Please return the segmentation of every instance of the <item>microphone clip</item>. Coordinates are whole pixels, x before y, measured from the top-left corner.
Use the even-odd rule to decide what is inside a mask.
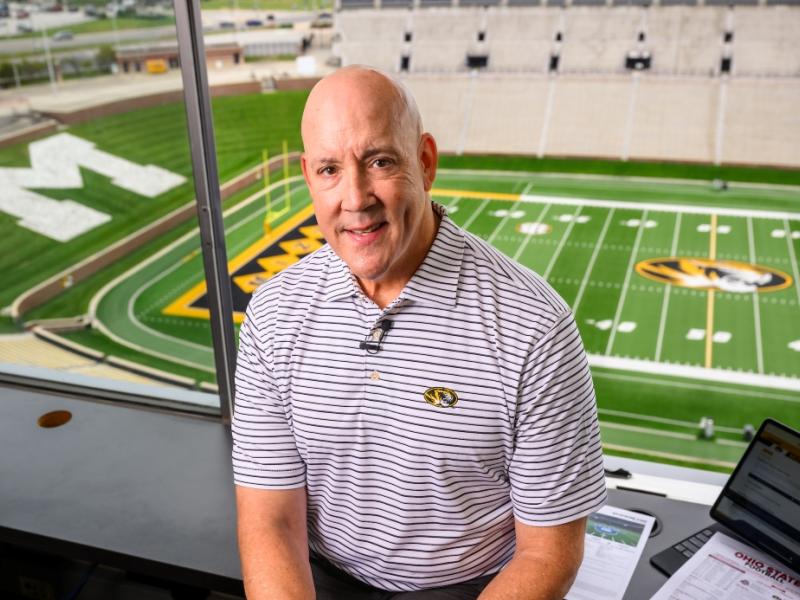
[[[376,324],[376,325],[359,345],[359,349],[365,349],[370,354],[375,354],[379,352],[381,348],[381,345],[388,331],[392,328],[393,322],[387,319],[385,319]]]

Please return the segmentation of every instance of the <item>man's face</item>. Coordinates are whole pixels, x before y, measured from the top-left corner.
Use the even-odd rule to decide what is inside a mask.
[[[429,134],[419,136],[403,111],[399,110],[396,91],[380,81],[352,81],[333,81],[310,98],[304,118],[303,135],[305,150],[302,162],[303,171],[310,190],[319,227],[327,241],[360,281],[407,281],[421,262],[431,240],[419,239],[426,220],[432,219],[430,203],[427,194],[432,184],[436,157],[435,144]]]

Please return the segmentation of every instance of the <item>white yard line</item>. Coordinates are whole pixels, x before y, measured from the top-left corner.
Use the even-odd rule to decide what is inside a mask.
[[[647,415],[625,411],[598,408],[598,414],[628,418],[662,424],[682,427],[694,430],[698,429],[698,422],[694,422]],[[727,433],[742,433],[741,428],[737,428],[720,426],[715,426],[715,430]]]
[[[198,235],[198,228],[194,228],[143,261],[112,280],[100,289],[91,299],[88,313],[92,322],[92,326],[98,329],[105,335],[116,342],[146,354],[214,373],[215,369],[147,348],[134,343],[115,334],[97,318],[97,309],[101,301],[113,288],[158,260],[173,251],[192,237]],[[223,213],[224,218],[243,209],[264,196],[265,190],[259,190]],[[235,230],[243,224],[262,214],[267,208],[263,207],[235,225],[230,227],[229,231]],[[170,341],[189,347],[197,346],[198,344],[170,336]],[[132,322],[137,328],[153,331],[134,317]],[[296,176],[289,179],[290,184],[302,180],[302,176]],[[283,185],[283,180],[271,185],[268,191]],[[129,301],[127,309],[130,313],[132,306]],[[154,333],[164,336],[160,331]],[[144,287],[136,293],[142,293]],[[176,265],[183,265],[182,261]]]
[[[135,313],[134,308],[136,302],[142,293],[156,284],[178,268],[184,265],[183,261],[179,261],[160,273],[156,277],[149,281],[147,285],[140,288],[130,297],[127,303],[127,314],[130,321],[139,329],[158,338],[172,341],[184,346],[213,354],[213,348],[210,348],[206,345],[200,344],[165,334],[141,322]],[[257,217],[261,217],[261,210],[259,210],[226,229],[226,234],[229,234],[237,230]],[[290,193],[297,193],[305,186],[302,184],[291,188]],[[274,199],[270,201],[270,206],[279,199]],[[241,245],[250,245],[242,243]],[[232,254],[238,254],[238,251]]]
[[[800,306],[800,274],[798,271],[798,266],[797,259],[791,235],[791,230],[788,219],[784,218],[784,226],[786,239],[790,258],[790,262],[792,266],[794,278],[795,288],[797,295],[798,306]]]
[[[671,284],[665,284],[664,299],[659,324],[655,357],[655,361],[660,361],[663,344],[664,333],[670,297]],[[681,213],[677,213],[673,236],[672,244],[670,252],[671,257],[675,257],[677,252],[678,242],[682,217]]]
[[[608,450],[632,453],[659,458],[683,461],[694,464],[704,464],[712,466],[719,466],[733,469],[737,464],[732,462],[701,458],[693,456],[650,450],[623,445],[603,443],[603,448]]]
[[[800,392],[800,379],[784,376],[760,374],[728,370],[719,368],[707,368],[699,366],[657,362],[649,360],[625,358],[605,355],[589,354],[588,358],[590,366],[666,376],[671,376],[729,384],[736,384]],[[787,397],[782,400],[800,404],[800,395],[795,398]],[[751,396],[756,394],[751,392]]]
[[[489,199],[484,199],[481,204],[473,213],[469,218],[463,225],[462,228],[468,230],[471,225],[478,216],[485,208],[490,201]]]
[[[490,235],[487,239],[488,244],[492,244],[495,238],[511,217],[509,213],[501,219]]]
[[[756,341],[756,349],[757,369],[758,373],[763,374],[764,370],[763,351],[761,325],[759,299],[759,294],[757,290],[751,294],[753,304],[754,318],[754,326]],[[748,235],[748,244],[751,263],[756,264],[756,257],[752,219],[748,216],[746,220]]]
[[[528,194],[528,193],[533,185],[533,182],[529,182],[525,187],[522,192],[521,195],[523,195]]]
[[[622,181],[638,183],[655,183],[675,185],[677,184],[700,187],[709,187],[710,181],[702,179],[690,179],[655,177],[606,175],[598,174],[566,173],[550,173],[523,171],[507,171],[468,169],[458,169],[445,168],[437,169],[437,173],[444,175],[463,175],[479,177],[485,179],[487,175],[500,179],[524,177],[531,177],[547,179],[570,179],[590,181],[594,180],[601,181]],[[786,191],[800,191],[800,185],[768,184],[746,182],[728,181],[729,189],[748,189]]]
[[[697,441],[697,437],[696,435],[655,429],[651,428],[624,424],[606,421],[601,421],[600,425],[607,428],[638,433],[643,433],[654,436],[665,437],[687,441]]]
[[[460,201],[462,197],[460,196],[454,196],[450,202],[446,205],[442,204],[445,208],[446,210],[452,207],[457,207],[459,202]]]
[[[515,253],[513,257],[514,260],[518,260],[524,251],[533,235],[533,233],[528,233],[525,239]],[[552,205],[547,203],[540,212],[536,219],[536,223],[543,223],[543,220],[548,212]]]
[[[578,207],[573,214],[571,219],[564,233],[561,238],[557,247],[554,253],[551,257],[546,269],[542,277],[546,281],[547,281],[552,270],[566,242],[570,235],[576,221],[583,207]]]
[[[747,388],[721,387],[700,383],[674,381],[668,377],[660,379],[656,377],[643,377],[631,374],[608,372],[595,370],[592,374],[593,378],[607,379],[645,385],[658,385],[673,388],[692,390],[699,392],[721,393],[742,396],[744,402],[749,403],[756,399],[765,399],[783,402],[796,403],[800,402],[796,395],[788,396],[766,392],[762,390]],[[654,369],[650,374],[658,375]]]
[[[616,312],[612,323],[611,330],[605,353],[606,356],[610,356],[615,338],[616,330],[619,324],[627,293],[630,281],[631,275],[633,271],[641,240],[645,228],[644,226],[649,212],[646,209],[642,214],[635,240],[628,264]]]
[[[635,202],[568,197],[556,197],[540,195],[520,195],[519,202],[548,203],[576,206],[593,206],[607,208],[613,207],[622,209],[641,210],[656,212],[671,212],[687,214],[697,214],[706,216],[711,213],[724,216],[743,217],[750,216],[760,218],[777,219],[800,220],[800,213],[793,213],[778,211],[768,211],[692,205],[684,205],[663,203]]]
[[[665,437],[687,441],[698,442],[697,435],[662,430],[645,427],[616,423],[607,421],[601,421],[600,425],[607,428],[646,434],[650,436]],[[722,439],[715,439],[707,443],[717,444],[734,447],[743,448],[747,447],[748,443],[741,441]]]
[[[599,237],[596,243],[588,265],[581,282],[579,289],[572,307],[573,314],[576,315],[589,281],[597,258],[601,249],[611,221],[616,209],[612,208],[608,213]]]

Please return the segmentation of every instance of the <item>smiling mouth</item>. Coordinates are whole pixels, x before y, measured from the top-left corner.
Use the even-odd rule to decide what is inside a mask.
[[[376,231],[380,229],[386,225],[386,222],[379,222],[368,227],[360,229],[351,228],[346,229],[346,231],[352,234],[359,235],[367,235]]]

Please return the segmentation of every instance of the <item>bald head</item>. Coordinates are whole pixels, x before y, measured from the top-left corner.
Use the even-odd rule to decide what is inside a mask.
[[[351,67],[342,69],[320,81],[309,95],[302,120],[303,153],[300,164],[311,195],[318,225],[326,241],[350,269],[365,293],[382,308],[397,296],[421,263],[432,243],[438,226],[430,195],[436,172],[438,154],[435,141],[431,135],[422,131],[421,120],[415,102],[403,86],[383,73],[364,67]]]
[[[348,66],[337,71],[318,82],[312,90],[306,103],[302,120],[301,132],[305,149],[311,143],[321,123],[345,122],[349,119],[372,119],[377,116],[388,117],[394,127],[416,142],[423,133],[421,116],[412,95],[404,85],[390,76],[370,67],[358,66]]]

